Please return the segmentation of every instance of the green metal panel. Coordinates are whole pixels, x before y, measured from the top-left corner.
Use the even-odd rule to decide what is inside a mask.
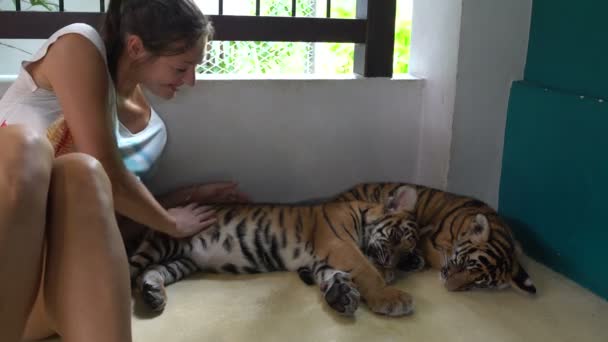
[[[529,44],[525,76],[525,80],[542,84],[553,88],[567,90],[574,93],[603,98],[608,97],[608,1],[602,0],[534,0]]]
[[[499,210],[511,224],[525,251],[531,256],[604,297],[608,298],[608,186],[608,103],[596,99],[582,98],[573,94],[553,91],[521,81],[513,84],[509,103],[499,200]]]

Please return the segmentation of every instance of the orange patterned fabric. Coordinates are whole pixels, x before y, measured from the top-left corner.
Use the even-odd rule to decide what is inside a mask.
[[[47,137],[51,143],[54,149],[56,157],[75,151],[74,143],[65,119],[62,116],[54,122],[47,130]]]

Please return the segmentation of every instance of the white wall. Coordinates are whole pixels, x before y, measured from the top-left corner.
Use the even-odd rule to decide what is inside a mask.
[[[414,181],[417,167],[421,101],[423,88],[423,80],[351,79],[347,80],[199,80],[194,88],[183,90],[172,102],[160,102],[154,107],[164,117],[169,130],[168,145],[151,186],[154,191],[162,192],[174,187],[191,183],[221,180],[237,180],[257,201],[296,201],[327,196],[360,181]],[[5,90],[8,82],[0,80],[0,94]]]
[[[166,118],[171,135],[166,155],[158,169],[160,176],[151,183],[154,190],[161,191],[190,182],[230,179],[239,181],[258,201],[293,201],[327,196],[360,181],[385,180],[409,181],[415,177],[419,136],[421,81],[376,79],[372,80],[231,80],[199,81],[196,87],[180,95],[175,102],[159,104],[158,109]]]
[[[421,143],[420,144],[417,177],[420,183],[444,189],[447,187],[447,180],[454,105],[456,89],[456,82],[461,11],[461,0],[418,0],[413,3],[410,73],[425,80],[426,84],[422,99]]]
[[[421,183],[462,194],[473,195],[497,207],[502,158],[502,151],[509,93],[511,82],[523,78],[530,24],[532,0],[414,0],[410,70],[412,74],[426,80],[426,87],[422,101],[422,122],[417,179]]]
[[[510,88],[513,81],[522,79],[526,58],[530,25],[532,0],[464,0],[459,38],[457,75],[448,184],[448,190],[478,197],[496,207],[498,202],[504,134]]]

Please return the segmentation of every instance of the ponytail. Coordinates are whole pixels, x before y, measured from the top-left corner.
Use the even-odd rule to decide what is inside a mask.
[[[122,0],[111,0],[105,17],[104,23],[101,30],[104,41],[105,42],[108,67],[113,78],[115,78],[115,74],[116,72],[118,59],[122,52],[124,43],[123,40],[123,35],[121,31],[121,10],[123,2],[127,2]]]

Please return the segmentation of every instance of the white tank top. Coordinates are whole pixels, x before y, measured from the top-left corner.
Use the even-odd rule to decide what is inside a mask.
[[[146,176],[162,153],[167,140],[165,124],[155,111],[151,108],[151,115],[148,125],[140,132],[133,134],[119,122],[117,114],[115,89],[107,65],[105,45],[97,30],[88,24],[76,23],[67,26],[54,33],[31,58],[23,61],[17,78],[0,100],[0,125],[23,124],[48,137],[55,149],[56,156],[74,151],[74,147],[71,141],[71,136],[63,119],[61,107],[54,92],[39,88],[29,73],[25,68],[31,63],[38,61],[45,56],[50,45],[63,35],[71,33],[77,33],[89,39],[97,48],[106,64],[106,70],[110,80],[108,92],[108,107],[111,112],[117,144],[127,168],[139,177]]]

